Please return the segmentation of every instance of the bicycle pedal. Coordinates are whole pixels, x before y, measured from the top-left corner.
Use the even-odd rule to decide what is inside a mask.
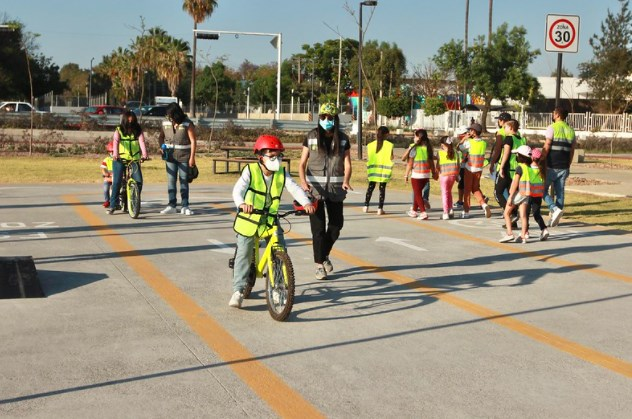
[[[234,269],[234,260],[236,259],[232,258],[229,258],[228,262],[228,266],[230,269]]]

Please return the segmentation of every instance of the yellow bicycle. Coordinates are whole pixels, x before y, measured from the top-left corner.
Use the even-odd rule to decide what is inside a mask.
[[[274,225],[259,237],[255,237],[251,252],[252,260],[246,286],[243,291],[244,299],[249,297],[257,278],[267,278],[265,292],[268,310],[272,318],[278,321],[285,321],[290,314],[293,306],[295,291],[295,280],[293,266],[287,251],[283,229],[280,224],[281,219],[293,214],[298,215],[304,215],[305,211],[301,209],[296,209],[291,211],[277,214],[274,218]],[[260,241],[264,239],[267,243],[262,255],[260,253]],[[252,211],[263,216],[268,216],[267,212],[259,210]],[[234,258],[230,258],[229,267],[234,268]]]

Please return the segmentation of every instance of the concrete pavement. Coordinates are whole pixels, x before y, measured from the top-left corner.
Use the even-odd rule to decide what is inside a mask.
[[[227,307],[232,273],[226,265],[234,246],[230,185],[192,185],[193,217],[158,214],[165,204],[165,185],[146,185],[141,219],[133,220],[123,213],[107,216],[101,206],[99,185],[0,185],[0,254],[4,256],[33,256],[46,298],[0,300],[0,415],[7,417],[268,417],[280,416],[377,417],[628,417],[632,407],[632,323],[629,318],[632,280],[626,263],[632,243],[628,234],[563,221],[548,241],[519,244],[498,244],[502,221],[496,216],[486,220],[478,210],[467,220],[439,221],[440,211],[433,208],[429,222],[404,217],[409,198],[408,192],[387,191],[386,216],[361,212],[364,190],[359,184],[347,199],[345,226],[332,254],[335,270],[331,281],[314,280],[308,219],[294,217],[287,239],[297,278],[296,304],[288,323],[274,322],[267,313],[260,283],[241,311]]]

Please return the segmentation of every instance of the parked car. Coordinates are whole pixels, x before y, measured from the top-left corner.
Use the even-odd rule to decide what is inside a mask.
[[[7,112],[30,113],[32,110],[37,113],[45,113],[33,108],[30,103],[26,102],[0,102],[0,112]]]
[[[150,106],[144,106],[141,110],[143,116],[153,116],[162,117],[166,116],[166,113],[167,105],[152,105]]]
[[[120,115],[125,112],[125,108],[119,106],[105,105],[98,105],[86,107],[82,112],[89,115]]]

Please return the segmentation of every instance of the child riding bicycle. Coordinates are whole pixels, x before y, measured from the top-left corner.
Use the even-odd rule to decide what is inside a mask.
[[[276,137],[271,135],[262,135],[255,141],[254,152],[259,162],[249,164],[243,169],[240,177],[233,188],[233,199],[238,209],[233,228],[237,234],[237,248],[234,261],[233,292],[228,306],[240,308],[243,301],[243,290],[246,285],[251,262],[251,255],[249,251],[253,246],[254,238],[262,235],[266,230],[274,225],[274,218],[277,214],[282,193],[286,186],[292,196],[303,206],[306,213],[310,214],[314,213],[315,209],[306,193],[294,180],[281,164],[282,154],[284,147],[280,140]]]

